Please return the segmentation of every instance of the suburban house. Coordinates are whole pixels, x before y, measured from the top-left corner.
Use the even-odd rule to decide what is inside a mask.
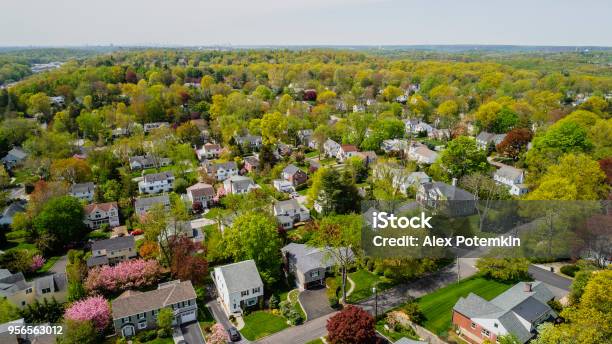
[[[484,150],[488,149],[491,145],[495,146],[502,142],[507,134],[498,134],[490,133],[485,131],[481,131],[476,138],[476,142],[479,148]]]
[[[338,143],[330,139],[327,139],[324,144],[323,147],[324,152],[326,157],[335,158],[337,157],[341,147]]]
[[[410,188],[413,187],[417,189],[420,184],[426,183],[431,181],[431,178],[424,172],[421,171],[417,172],[412,172],[406,175],[401,172],[394,175],[392,181],[395,188],[399,190],[402,194],[407,195]]]
[[[87,261],[87,265],[89,268],[102,265],[113,265],[120,262],[134,258],[137,256],[137,251],[135,245],[135,238],[130,235],[103,240],[94,241],[91,246],[92,256]]]
[[[286,180],[277,179],[272,181],[274,188],[280,192],[284,192],[289,193],[295,192],[295,189],[292,183]]]
[[[237,143],[241,146],[246,147],[252,150],[257,150],[261,147],[262,143],[262,137],[248,134],[249,135],[241,136],[236,136],[235,139],[236,143]]]
[[[213,279],[224,309],[228,315],[235,314],[241,314],[244,308],[257,305],[260,299],[263,298],[263,283],[253,259],[213,268]]]
[[[116,202],[109,202],[107,203],[95,203],[86,205],[84,209],[85,211],[85,218],[84,223],[91,229],[95,229],[99,228],[103,225],[107,225],[111,228],[116,227],[120,225],[118,207]]]
[[[133,156],[128,159],[130,168],[132,170],[141,170],[146,169],[157,168],[170,165],[171,161],[169,158],[160,158],[150,155],[145,155],[143,156]]]
[[[14,216],[18,213],[26,211],[27,202],[23,200],[18,200],[13,202],[6,206],[0,214],[0,225],[12,225]]]
[[[371,164],[376,162],[378,158],[377,154],[373,151],[365,151],[363,152],[358,152],[354,155],[360,157],[364,160],[364,161],[366,165],[367,166]]]
[[[218,181],[223,181],[230,177],[238,175],[238,168],[236,162],[232,161],[219,163],[211,163],[207,161],[202,164],[205,172],[210,176],[214,178]]]
[[[13,147],[0,161],[1,162],[2,162],[7,169],[11,169],[16,166],[20,164],[27,158],[27,154],[24,150],[19,147]]]
[[[222,195],[231,194],[242,194],[247,193],[253,189],[260,188],[251,178],[243,176],[233,176],[223,181],[223,187],[221,191],[220,189]]]
[[[188,200],[193,204],[197,203],[201,204],[203,208],[207,208],[212,203],[215,196],[215,191],[212,185],[200,182],[199,182],[191,186],[186,189]]]
[[[185,237],[189,239],[195,243],[202,243],[205,239],[205,233],[202,228],[206,225],[202,221],[195,220],[191,221],[169,221],[167,225],[165,230],[160,234],[158,238],[160,243],[175,236],[181,236]]]
[[[423,132],[427,134],[428,137],[431,132],[433,132],[434,128],[430,125],[420,120],[416,119],[406,119],[408,120],[404,120],[405,128],[406,133],[409,134],[417,135]]]
[[[289,229],[293,228],[294,224],[298,222],[302,222],[310,220],[310,214],[307,208],[302,205],[298,203],[296,199],[288,199],[290,200],[276,202],[273,208],[274,215],[277,219],[278,223],[285,229]]]
[[[72,184],[70,188],[69,194],[74,197],[85,201],[90,202],[94,200],[95,184],[92,182],[82,183]]]
[[[255,172],[259,170],[259,158],[256,156],[248,156],[243,158],[244,162],[244,169],[248,172]]]
[[[296,243],[290,243],[281,249],[284,262],[284,267],[287,273],[295,276],[296,286],[301,290],[309,289],[314,287],[325,286],[325,282],[326,272],[330,272],[332,268],[336,265],[336,259],[330,250],[332,248],[319,248]],[[353,257],[353,252],[348,248],[339,248],[339,250],[346,250],[346,257]]]
[[[453,308],[452,323],[457,327],[461,337],[471,343],[478,344],[486,340],[495,343],[498,337],[510,333],[514,335],[522,343],[526,343],[536,335],[536,327],[543,322],[555,320],[558,316],[547,303],[554,299],[554,295],[544,283],[537,281],[535,282],[520,282],[490,301],[484,299],[472,293],[459,299]]]
[[[173,189],[173,185],[175,178],[172,172],[161,172],[143,176],[143,180],[138,183],[140,193],[149,194],[153,194],[163,192],[168,192]]]
[[[27,281],[21,272],[13,274],[8,269],[0,269],[0,298],[4,297],[13,304],[19,308],[23,308],[28,304],[32,303],[36,300],[42,301],[46,298],[50,301],[53,297],[59,302],[65,302],[67,295],[67,279],[65,273],[56,273],[37,278],[31,281]]]
[[[336,157],[340,162],[344,162],[347,159],[351,157],[356,156],[359,151],[358,148],[354,145],[340,145],[340,149],[339,149]]]
[[[495,171],[493,175],[493,179],[498,183],[502,184],[508,187],[511,195],[519,196],[524,194],[528,192],[528,188],[526,184],[524,184],[524,171],[520,169],[507,165],[503,165],[502,167]]]
[[[157,316],[160,310],[164,308],[172,308],[174,315],[174,319],[173,324],[179,326],[186,323],[196,321],[197,317],[197,312],[196,293],[190,281],[182,281],[177,280],[159,284],[156,290],[144,292],[129,290],[124,292],[112,302],[112,315],[114,328],[116,333],[126,337],[132,336],[138,332],[144,330],[154,329],[157,325]]]
[[[452,216],[461,216],[473,214],[475,210],[476,198],[473,194],[456,186],[456,180],[454,180],[452,185],[436,181],[423,183],[418,186],[416,196],[416,201],[425,206],[437,209],[441,209]]]
[[[293,147],[290,145],[280,142],[277,144],[277,148],[278,154],[280,154],[282,156],[289,156],[291,155],[293,151]]]
[[[430,164],[434,163],[438,156],[438,154],[430,149],[425,145],[421,143],[417,142],[412,142],[409,146],[406,154],[408,159],[415,161],[420,164]]]
[[[290,164],[282,170],[281,175],[282,178],[292,183],[292,185],[296,186],[300,185],[304,183],[309,179],[306,173],[294,165]]]
[[[162,194],[154,196],[146,197],[140,197],[136,199],[134,205],[136,215],[137,214],[140,216],[144,216],[151,208],[158,204],[162,205],[166,211],[170,209],[170,199],[168,194]]]
[[[201,149],[197,150],[196,149],[196,154],[199,160],[210,159],[218,158],[221,152],[222,148],[220,145],[211,143],[207,143],[203,145]]]
[[[408,146],[408,141],[401,139],[391,139],[387,140],[384,140],[381,144],[381,150],[387,153],[394,152],[403,152]]]
[[[439,140],[449,140],[451,137],[451,133],[449,129],[440,129],[434,128],[429,134],[428,132],[428,137],[433,138]]]
[[[158,129],[164,127],[168,128],[169,127],[169,123],[167,122],[152,122],[150,123],[145,123],[143,127],[145,133],[148,133],[152,131],[153,130]]]
[[[298,142],[299,144],[310,147],[310,143],[312,142],[313,129],[304,129],[302,130],[298,130],[297,134]]]

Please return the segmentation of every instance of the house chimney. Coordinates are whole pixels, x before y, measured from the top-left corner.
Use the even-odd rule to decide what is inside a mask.
[[[527,292],[532,292],[532,283],[528,282],[527,281],[524,285],[524,291]]]
[[[452,186],[456,186],[457,182],[457,178],[453,178],[452,181]]]

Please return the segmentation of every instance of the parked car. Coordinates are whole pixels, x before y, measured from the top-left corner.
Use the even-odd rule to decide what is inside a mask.
[[[234,342],[239,341],[241,340],[241,336],[237,329],[234,327],[230,327],[228,330],[228,334],[231,341]]]

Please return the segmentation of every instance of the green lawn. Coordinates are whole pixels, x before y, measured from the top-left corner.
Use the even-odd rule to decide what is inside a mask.
[[[382,276],[377,275],[366,270],[360,270],[348,274],[355,284],[355,288],[351,294],[347,298],[347,303],[354,303],[372,296],[372,287],[377,286],[378,292],[389,288],[393,285],[392,281]],[[350,288],[350,283],[347,279],[347,293]],[[341,285],[340,277],[338,277],[338,285]]]
[[[385,318],[379,320],[376,324],[376,330],[381,333],[389,339],[395,342],[396,341],[404,337],[417,340],[420,338],[418,337],[412,328],[406,329],[399,331],[388,331],[384,328],[385,322]]]
[[[452,308],[460,297],[466,297],[471,291],[489,301],[509,288],[513,285],[486,279],[480,276],[476,276],[448,286],[440,289],[434,292],[419,298],[417,302],[426,319],[422,325],[436,334],[440,335],[444,335],[451,326]]]
[[[288,298],[290,302],[291,302],[295,311],[301,314],[302,318],[306,321],[306,315],[298,299],[299,294],[299,290],[298,289],[294,289],[288,293]]]
[[[305,156],[307,158],[309,158],[318,157],[319,153],[317,150],[314,150],[314,151],[306,153]]]
[[[37,272],[38,273],[44,273],[48,271],[61,257],[62,256],[54,256],[47,259],[46,260],[44,264]]]
[[[281,331],[289,326],[286,321],[286,319],[281,316],[275,315],[267,311],[256,311],[244,317],[245,326],[240,331],[245,338],[252,341],[269,335]]]
[[[306,344],[322,344],[324,343],[322,339],[321,338],[317,338],[317,339],[307,342]]]

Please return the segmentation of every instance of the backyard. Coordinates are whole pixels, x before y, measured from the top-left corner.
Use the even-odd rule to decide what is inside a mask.
[[[425,320],[422,325],[436,334],[444,336],[451,325],[452,309],[460,297],[465,297],[471,292],[482,297],[489,301],[509,288],[513,285],[504,283],[478,276],[476,276],[448,286],[417,299],[417,302],[424,315]]]
[[[356,284],[353,290],[347,297],[347,303],[355,303],[373,295],[372,288],[376,285],[378,292],[392,287],[394,285],[393,281],[383,276],[378,275],[365,270],[358,270],[348,274],[349,278]],[[341,282],[340,276],[337,276],[337,285],[340,286]],[[347,294],[350,289],[350,282],[347,280]]]
[[[286,319],[279,315],[275,315],[268,311],[257,311],[244,316],[245,326],[240,331],[245,338],[252,341],[264,337],[282,330],[290,326],[286,323]]]

